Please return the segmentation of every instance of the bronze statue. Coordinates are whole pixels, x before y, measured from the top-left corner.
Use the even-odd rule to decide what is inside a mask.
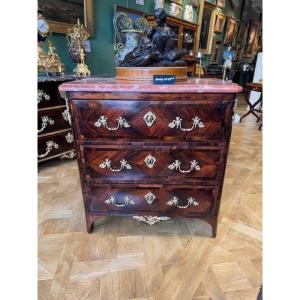
[[[146,28],[143,36],[140,40],[136,48],[135,48],[125,56],[120,66],[125,67],[154,67],[177,66],[186,66],[186,62],[180,59],[186,54],[186,49],[175,49],[175,33],[170,27],[166,25],[166,20],[167,16],[165,11],[161,8],[155,10],[154,15],[157,25],[158,26],[152,27],[148,27]]]

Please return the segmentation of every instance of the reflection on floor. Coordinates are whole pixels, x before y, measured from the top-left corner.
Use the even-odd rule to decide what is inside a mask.
[[[261,282],[262,243],[261,182],[261,160],[262,132],[258,130],[254,117],[249,116],[243,122],[234,126],[226,173],[217,238],[210,238],[211,227],[198,219],[182,219],[157,224],[152,227],[129,218],[98,218],[93,234],[88,235],[86,232],[83,206],[76,161],[56,161],[44,163],[39,169],[39,299],[63,299],[67,300],[84,299],[153,299],[164,300],[169,299],[234,300],[256,300]],[[244,114],[247,108],[239,102],[239,113]]]

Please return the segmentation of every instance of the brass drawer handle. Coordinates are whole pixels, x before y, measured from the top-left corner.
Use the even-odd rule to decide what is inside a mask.
[[[41,129],[38,129],[38,133],[40,133],[49,125],[47,124],[52,125],[55,123],[54,120],[53,121],[50,117],[46,116],[42,116],[44,117],[41,117],[42,125]]]
[[[105,204],[110,204],[114,205],[118,207],[123,207],[127,205],[135,205],[135,202],[127,196],[124,197],[123,203],[117,203],[115,197],[113,196],[111,196],[103,202],[107,203]]]
[[[56,144],[53,140],[49,140],[51,141],[46,142],[47,147],[46,148],[46,152],[44,154],[38,155],[38,158],[43,158],[47,156],[53,149],[54,147],[54,149],[58,149],[58,147],[59,147],[57,143]]]
[[[178,170],[182,173],[189,173],[193,171],[194,169],[198,171],[201,169],[196,160],[191,161],[191,164],[190,169],[186,170],[182,170],[181,167],[181,162],[179,160],[175,160],[175,162],[174,162],[170,165],[167,167],[171,170]]]
[[[188,201],[187,205],[183,206],[179,205],[178,202],[179,199],[178,198],[174,196],[171,200],[167,202],[167,206],[168,205],[172,206],[173,205],[179,208],[183,209],[187,208],[191,206],[198,206],[199,204],[194,198],[190,197],[187,199]]]
[[[105,161],[100,164],[99,167],[103,169],[108,168],[113,172],[119,172],[123,170],[124,169],[132,169],[131,165],[124,159],[123,158],[120,162],[120,168],[118,169],[113,169],[111,165],[112,161],[107,158],[106,157]]]
[[[76,156],[76,152],[75,151],[71,151],[70,153],[62,154],[64,155],[60,156],[61,159],[65,159],[64,158],[68,159],[72,159]]]
[[[104,127],[111,131],[115,131],[119,129],[120,128],[126,128],[130,127],[130,126],[126,120],[124,118],[120,117],[119,117],[116,119],[117,123],[117,127],[112,127],[114,128],[108,127],[107,122],[107,117],[106,117],[102,115],[94,125],[99,128],[103,126]]]
[[[49,95],[42,90],[38,89],[38,103],[42,102],[44,100],[49,101],[50,99],[50,95]]]
[[[168,125],[170,128],[174,128],[179,129],[182,131],[191,131],[195,128],[203,128],[204,126],[204,125],[201,119],[197,116],[196,116],[192,119],[193,121],[193,126],[190,128],[182,128],[182,118],[177,116],[175,120],[174,120]]]

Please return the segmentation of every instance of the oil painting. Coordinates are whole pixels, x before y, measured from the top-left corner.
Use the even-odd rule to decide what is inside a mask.
[[[49,23],[51,31],[57,33],[66,33],[67,28],[77,23],[77,20],[86,27],[90,34],[94,33],[93,32],[93,0],[38,0],[38,9]]]

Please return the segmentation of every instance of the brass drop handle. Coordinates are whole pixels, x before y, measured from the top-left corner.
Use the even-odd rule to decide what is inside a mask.
[[[124,159],[123,158],[120,162],[120,168],[116,169],[113,169],[112,166],[112,161],[107,158],[103,161],[105,162],[100,163],[99,168],[105,169],[106,168],[110,169],[113,172],[119,172],[123,170],[124,169],[132,169],[131,165]]]
[[[104,201],[107,204],[111,204],[118,207],[123,207],[127,205],[135,205],[135,202],[127,196],[124,197],[123,202],[124,203],[117,203],[115,198],[114,196],[110,196],[109,198]]]
[[[42,102],[44,100],[49,101],[50,99],[50,95],[47,94],[47,93],[40,89],[38,89],[38,103]]]
[[[38,158],[43,158],[47,156],[53,149],[58,149],[58,147],[59,147],[57,143],[56,143],[52,140],[51,140],[46,143],[47,148],[46,146],[46,152],[44,154],[38,155]]]
[[[179,198],[174,196],[171,200],[167,202],[167,205],[172,206],[172,205],[177,207],[181,209],[185,209],[191,206],[198,206],[199,204],[194,198],[190,197],[187,199],[188,201],[187,205],[183,206],[182,206],[178,204]]]
[[[107,123],[107,116],[106,118],[103,114],[94,124],[95,126],[99,128],[103,126],[104,127],[111,131],[115,131],[119,129],[120,128],[126,128],[130,127],[129,123],[123,117],[119,117],[116,119],[117,123],[117,126],[115,127],[109,127]]]
[[[55,122],[48,116],[43,116],[42,118],[41,116],[42,125],[41,129],[38,129],[38,133],[40,133],[45,130],[49,123],[49,125],[54,125]]]
[[[167,167],[171,170],[178,170],[182,173],[189,173],[193,171],[194,170],[200,171],[199,170],[201,169],[196,160],[194,160],[190,162],[191,164],[190,168],[187,170],[182,170],[181,167],[181,162],[179,160],[175,160],[175,162],[174,162]]]
[[[182,121],[183,121],[181,117],[177,116],[176,116],[175,120],[174,120],[168,125],[170,128],[174,128],[179,129],[182,131],[191,131],[196,128],[204,128],[204,124],[201,119],[197,116],[196,115],[193,119],[192,117],[193,124],[191,128],[183,128],[182,125]]]

